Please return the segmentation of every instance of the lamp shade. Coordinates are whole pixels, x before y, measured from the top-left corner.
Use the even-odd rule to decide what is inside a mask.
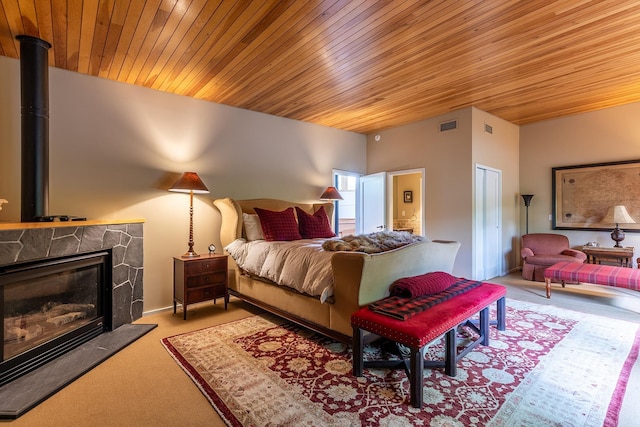
[[[532,194],[522,194],[521,196],[523,199],[524,203],[526,207],[529,207],[531,203],[531,199],[535,196]]]
[[[340,194],[336,188],[332,186],[326,188],[326,189],[323,193],[320,198],[322,200],[343,200],[342,196]]]
[[[192,192],[198,194],[202,194],[209,193],[209,191],[196,172],[185,172],[172,186],[168,191],[188,193]]]
[[[607,224],[632,224],[637,222],[630,216],[625,206],[618,205],[610,207],[607,213],[600,223]]]

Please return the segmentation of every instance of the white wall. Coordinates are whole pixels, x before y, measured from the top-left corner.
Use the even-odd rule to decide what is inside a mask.
[[[640,102],[622,106],[521,126],[520,131],[520,186],[522,194],[534,194],[529,211],[529,232],[552,232],[569,236],[571,246],[578,246],[590,241],[597,241],[602,246],[612,247],[614,243],[610,237],[610,232],[596,231],[552,230],[552,224],[548,216],[552,214],[552,183],[551,168],[556,167],[640,159]],[[636,247],[635,256],[640,255],[640,233],[626,233],[626,238],[621,245]],[[524,229],[524,206],[521,210],[522,231]]]
[[[471,153],[471,109],[457,111],[449,115],[433,118],[379,132],[380,140],[376,141],[373,134],[367,138],[367,173],[373,173],[425,168],[425,195],[422,207],[425,213],[424,235],[431,239],[456,240],[462,243],[453,269],[456,274],[471,277],[471,221],[469,214],[471,207],[472,186]],[[439,123],[454,119],[458,119],[458,129],[439,133]]]
[[[221,197],[248,198],[269,197],[300,201],[315,201],[332,181],[332,169],[338,169],[364,173],[366,169],[366,139],[363,135],[206,102],[57,69],[49,68],[50,103],[50,169],[49,214],[65,214],[97,219],[145,219],[145,269],[144,274],[145,312],[172,305],[172,256],[179,256],[187,250],[189,195],[167,192],[168,188],[183,171],[197,171],[212,194],[194,197],[194,229],[195,251],[206,254],[208,244],[214,242],[219,247],[219,214],[211,201]],[[0,197],[10,200],[0,212],[0,221],[20,221],[20,93],[19,60],[0,56]]]
[[[519,242],[520,230],[518,222],[519,218],[519,127],[511,123],[473,107],[473,133],[472,160],[474,164],[478,164],[500,170],[502,174],[502,258],[503,273],[513,270],[519,265]],[[492,134],[485,132],[485,124],[492,127]]]
[[[518,127],[478,109],[467,108],[404,126],[378,132],[381,141],[375,141],[374,134],[369,135],[367,145],[367,173],[425,168],[425,198],[422,208],[426,213],[425,234],[430,239],[456,240],[462,243],[454,267],[454,273],[464,277],[473,277],[473,228],[475,163],[503,170],[503,266],[506,271],[517,266],[512,243],[517,232],[517,207],[514,201],[518,190]],[[439,132],[439,124],[454,119],[458,121],[458,129],[444,132]],[[495,132],[490,135],[484,132],[484,123],[492,124]]]
[[[428,119],[407,125],[378,132],[381,138],[376,142],[373,134],[368,136],[367,149],[367,174],[385,171],[397,171],[421,168],[425,168],[425,197],[422,208],[425,212],[425,226],[424,235],[431,239],[456,240],[462,244],[454,266],[454,273],[471,278],[471,231],[472,223],[470,215],[472,195],[471,109],[457,111],[449,115]],[[453,119],[458,119],[458,129],[439,133],[439,123]]]

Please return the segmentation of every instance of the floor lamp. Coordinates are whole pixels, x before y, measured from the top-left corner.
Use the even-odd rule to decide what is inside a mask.
[[[173,185],[168,191],[189,193],[190,197],[190,221],[189,232],[188,251],[181,258],[195,258],[200,256],[193,249],[194,244],[193,237],[193,193],[204,194],[210,192],[195,172],[185,172]]]
[[[522,198],[523,198],[526,209],[526,234],[528,234],[528,219],[529,221],[528,211],[531,201],[531,199],[535,196],[532,194],[524,195],[523,193]]]

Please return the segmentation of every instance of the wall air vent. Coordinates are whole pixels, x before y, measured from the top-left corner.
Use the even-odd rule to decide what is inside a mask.
[[[449,121],[440,123],[440,132],[443,132],[456,129],[457,127],[457,120],[451,120],[453,121]]]
[[[493,127],[491,125],[487,124],[485,124],[485,132],[490,133],[488,134],[492,134],[493,132]]]

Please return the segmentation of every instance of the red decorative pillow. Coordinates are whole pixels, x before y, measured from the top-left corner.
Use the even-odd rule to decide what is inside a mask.
[[[411,277],[401,278],[392,283],[390,287],[390,294],[393,296],[407,297],[411,298],[426,295],[435,294],[446,290],[459,279],[445,272],[437,271]]]
[[[270,241],[286,241],[297,240],[302,238],[299,232],[297,223],[295,217],[293,208],[288,208],[285,210],[280,212],[257,208],[254,208],[260,220],[265,240]]]
[[[328,238],[335,237],[335,233],[331,228],[330,222],[322,205],[312,216],[296,206],[295,207],[297,214],[299,226],[299,231],[302,237],[307,239],[316,238]]]

